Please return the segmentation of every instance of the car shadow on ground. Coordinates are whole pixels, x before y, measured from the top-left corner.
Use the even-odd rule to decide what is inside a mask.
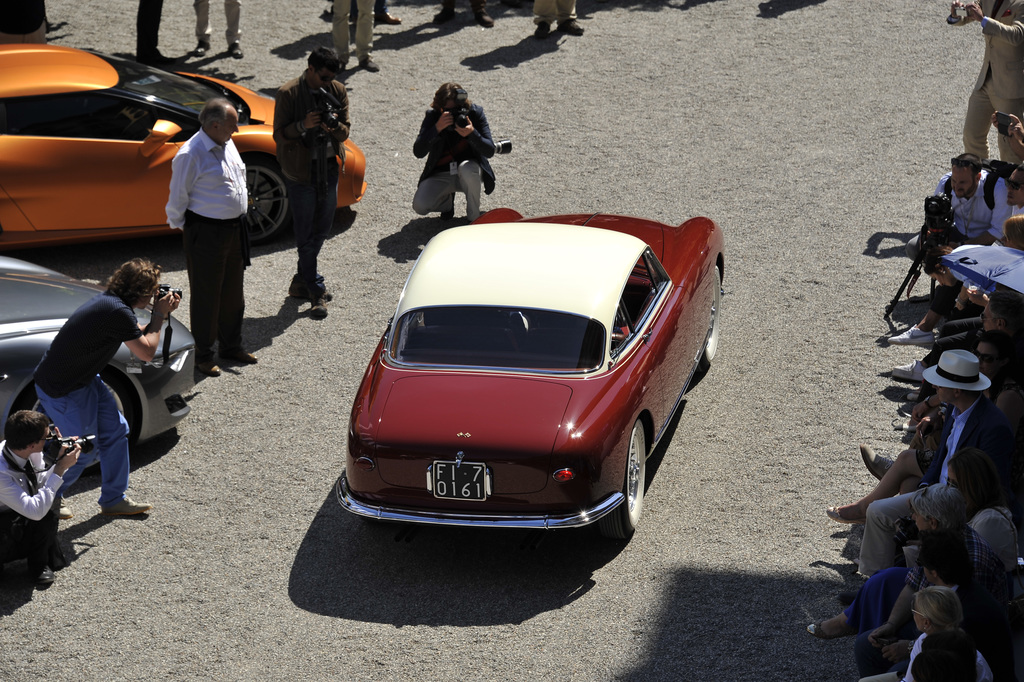
[[[369,521],[347,513],[340,506],[332,488],[301,542],[289,579],[289,596],[295,605],[310,612],[331,617],[398,626],[415,625],[481,626],[522,623],[542,613],[555,611],[578,599],[595,585],[593,573],[615,558],[626,544],[602,539],[593,527],[555,531],[420,526]]]

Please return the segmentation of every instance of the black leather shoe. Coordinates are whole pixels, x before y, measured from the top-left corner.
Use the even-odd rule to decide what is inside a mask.
[[[575,19],[568,20],[558,23],[556,30],[560,32],[575,36],[582,36],[585,30],[579,25]]]
[[[245,56],[241,49],[238,42],[235,42],[230,45],[228,49],[228,53],[235,59],[241,59]]]
[[[538,39],[543,39],[547,37],[550,33],[550,23],[542,21],[537,24],[536,29],[534,33],[534,37]]]
[[[194,49],[192,54],[197,57],[203,57],[211,48],[210,44],[205,41],[199,41],[196,48]]]
[[[452,8],[442,8],[442,10],[433,17],[433,23],[438,24],[445,23],[455,18],[455,10]]]
[[[454,218],[454,209],[449,211],[442,211],[439,217],[443,220],[450,220]]]
[[[145,65],[161,67],[175,64],[177,60],[163,55],[157,51],[137,56],[136,61]]]
[[[35,578],[35,585],[40,586],[44,586],[52,584],[54,582],[55,578],[54,572],[46,565]]]

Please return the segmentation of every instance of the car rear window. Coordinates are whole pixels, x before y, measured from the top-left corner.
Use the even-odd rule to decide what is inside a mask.
[[[405,313],[395,326],[389,350],[390,359],[402,364],[454,366],[573,372],[593,370],[602,363],[604,352],[604,327],[596,320],[568,313],[527,308],[476,306],[448,306],[413,310]]]

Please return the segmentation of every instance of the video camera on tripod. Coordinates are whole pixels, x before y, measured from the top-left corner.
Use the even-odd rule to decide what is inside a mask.
[[[925,216],[918,240],[918,252],[904,279],[890,303],[886,306],[884,317],[888,319],[905,289],[909,296],[921,273],[924,259],[929,250],[937,246],[947,245],[958,232],[955,227],[950,195],[944,193],[926,197],[924,201],[924,210]]]

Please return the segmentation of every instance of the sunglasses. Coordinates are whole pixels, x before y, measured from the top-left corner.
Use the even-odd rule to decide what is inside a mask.
[[[1015,191],[1020,190],[1024,184],[1024,183],[1012,181],[1012,180],[1006,177],[1005,182],[1008,188]]]
[[[971,168],[976,170],[980,170],[980,167],[975,163],[969,160],[954,158],[950,160],[952,167],[967,168]]]
[[[984,354],[975,352],[976,357],[978,358],[979,362],[993,363],[1001,359],[997,356],[989,354]]]

